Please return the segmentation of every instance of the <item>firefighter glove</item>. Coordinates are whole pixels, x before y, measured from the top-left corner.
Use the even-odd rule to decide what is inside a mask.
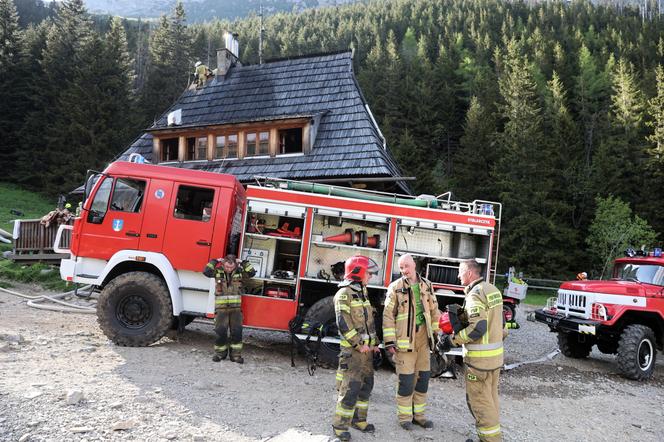
[[[437,350],[441,355],[451,350],[452,346],[452,340],[450,336],[450,335],[444,333],[440,333],[436,347]]]
[[[448,309],[450,323],[452,327],[455,334],[458,333],[465,328],[462,323],[461,319],[459,317],[460,314],[459,309],[463,314],[463,308],[457,304],[452,304],[447,306],[447,311]]]

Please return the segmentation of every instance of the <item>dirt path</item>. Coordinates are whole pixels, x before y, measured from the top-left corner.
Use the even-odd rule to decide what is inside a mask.
[[[30,309],[22,299],[0,292],[0,395],[0,440],[17,441],[171,440],[194,441],[328,441],[335,398],[334,371],[320,368],[310,377],[301,358],[291,369],[287,335],[249,330],[245,332],[245,364],[241,366],[228,362],[214,363],[210,360],[213,336],[211,324],[192,323],[178,340],[167,338],[148,348],[125,348],[112,345],[99,330],[94,315],[68,314]],[[646,383],[627,381],[616,374],[613,358],[594,353],[589,360],[573,360],[558,356],[550,362],[524,366],[501,375],[502,423],[506,440],[624,440],[657,441],[664,435],[664,358],[660,356],[654,379]],[[353,432],[353,441],[462,441],[473,435],[473,422],[466,407],[463,380],[432,380],[428,413],[437,427],[431,431],[417,429],[407,434],[397,426],[394,401],[396,377],[387,367],[377,372],[369,419],[378,427],[374,436]],[[545,326],[525,321],[524,308],[518,314],[522,329],[513,331],[506,344],[506,363],[538,358],[556,348],[555,337]],[[17,286],[14,290],[34,294],[35,287]]]

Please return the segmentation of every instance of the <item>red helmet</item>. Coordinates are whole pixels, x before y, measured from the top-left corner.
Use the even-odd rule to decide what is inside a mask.
[[[345,261],[345,270],[344,279],[361,282],[366,273],[373,274],[377,274],[379,270],[378,266],[375,261],[365,256],[358,255],[350,258]]]
[[[442,332],[446,334],[452,334],[453,332],[453,328],[450,321],[448,312],[442,312],[444,313],[440,314],[439,321],[439,327]]]

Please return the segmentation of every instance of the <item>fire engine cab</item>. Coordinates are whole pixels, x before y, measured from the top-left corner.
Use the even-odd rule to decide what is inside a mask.
[[[286,332],[295,317],[303,318],[304,327],[314,325],[325,333],[319,353],[320,360],[333,363],[337,356],[339,341],[332,298],[343,275],[343,263],[350,255],[363,254],[376,262],[381,271],[368,282],[369,297],[380,320],[387,285],[399,276],[398,257],[409,252],[415,259],[420,273],[431,281],[441,306],[462,302],[463,288],[457,278],[459,262],[474,257],[482,266],[485,279],[494,281],[497,261],[501,204],[488,201],[454,202],[450,195],[413,197],[287,180],[261,178],[245,190],[234,176],[176,168],[116,161],[103,172],[89,176],[82,213],[71,226],[60,226],[55,245],[58,252],[71,254],[61,262],[61,278],[75,283],[92,285],[99,293],[97,312],[101,329],[117,345],[146,346],[160,339],[171,327],[182,327],[197,317],[214,317],[214,282],[200,273],[208,261],[231,252],[252,263],[257,272],[242,298],[244,326]],[[71,249],[58,248],[63,229],[72,229]]]
[[[586,358],[595,344],[601,353],[617,354],[617,365],[622,375],[631,379],[644,380],[652,377],[658,349],[662,350],[664,342],[664,258],[659,248],[651,253],[628,251],[627,256],[615,260],[612,280],[582,280],[563,283],[558,291],[558,296],[549,300],[546,307],[535,312],[536,320],[548,325],[551,331],[557,333],[559,348],[565,356],[575,358]]]

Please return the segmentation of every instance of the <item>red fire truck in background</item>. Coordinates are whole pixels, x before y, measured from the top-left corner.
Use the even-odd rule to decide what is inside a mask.
[[[289,332],[289,324],[296,316],[324,333],[319,354],[320,361],[335,362],[339,343],[332,298],[343,275],[343,260],[357,253],[371,257],[382,270],[368,283],[369,295],[380,319],[386,286],[399,275],[398,256],[408,253],[414,256],[420,273],[432,281],[440,306],[462,302],[463,288],[457,279],[459,262],[473,257],[482,265],[484,277],[494,281],[498,251],[501,204],[488,201],[459,202],[451,200],[450,195],[411,197],[318,184],[275,179],[260,179],[245,190],[234,176],[137,163],[115,162],[103,172],[89,176],[83,211],[72,226],[61,225],[55,245],[58,252],[71,254],[61,262],[61,278],[74,283],[91,285],[98,293],[98,320],[105,334],[118,345],[145,346],[157,341],[173,326],[183,327],[197,317],[214,317],[214,282],[200,273],[208,261],[231,252],[251,262],[258,271],[242,300],[245,327]],[[72,229],[71,249],[59,249],[62,229]]]
[[[564,282],[559,289],[557,298],[551,298],[546,307],[535,312],[536,320],[548,325],[551,331],[557,333],[559,348],[565,356],[573,358],[587,358],[595,344],[600,352],[607,354],[616,354],[617,366],[623,376],[631,379],[644,380],[651,378],[655,367],[657,351],[664,349],[664,258],[661,247],[651,252],[628,250],[626,257],[615,259],[611,280],[584,280]]]

